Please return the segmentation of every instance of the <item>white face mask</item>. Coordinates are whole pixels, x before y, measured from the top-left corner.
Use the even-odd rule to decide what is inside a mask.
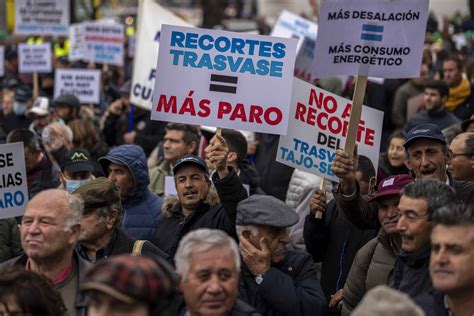
[[[22,115],[26,112],[27,108],[27,106],[26,104],[21,102],[15,101],[14,103],[13,110],[14,112],[17,116]]]
[[[90,178],[88,179],[76,180],[72,180],[66,179],[66,190],[70,193],[74,192],[77,189],[83,185],[91,181],[92,179]]]

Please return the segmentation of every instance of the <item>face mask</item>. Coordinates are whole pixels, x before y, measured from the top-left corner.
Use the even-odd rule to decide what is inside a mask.
[[[21,103],[16,101],[14,103],[13,110],[14,112],[17,116],[22,115],[26,112],[27,106],[25,103]]]
[[[70,193],[71,193],[83,185],[91,181],[90,177],[89,179],[77,180],[72,180],[66,179],[66,190]]]

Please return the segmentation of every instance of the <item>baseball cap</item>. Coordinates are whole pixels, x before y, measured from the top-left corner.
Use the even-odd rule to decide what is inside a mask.
[[[71,173],[80,172],[93,172],[93,166],[89,152],[84,149],[78,148],[76,149],[69,150],[61,161],[61,170],[64,171],[64,170]]]
[[[24,86],[20,86],[16,87],[14,97],[15,101],[25,102],[29,100],[33,97],[33,93],[31,88],[27,86],[23,85]]]
[[[56,106],[60,105],[64,105],[72,107],[78,107],[80,106],[80,102],[78,98],[75,96],[71,94],[64,94],[54,99],[53,104]]]
[[[121,201],[120,194],[115,184],[110,180],[104,177],[99,177],[79,187],[79,188],[73,192],[81,195],[84,201],[84,209],[87,210],[95,209],[103,207],[108,206],[114,203],[120,203]]]
[[[160,300],[166,298],[175,293],[177,283],[174,277],[169,274],[168,268],[163,266],[163,264],[145,256],[134,256],[130,254],[123,254],[104,259],[99,261],[89,268],[79,290],[84,291],[94,290],[106,294],[123,303],[129,304],[140,302],[152,305],[158,304]]]
[[[410,183],[414,181],[412,177],[406,174],[397,175],[391,176],[385,179],[378,184],[378,191],[371,197],[369,201],[374,201],[387,196],[399,195],[403,188]]]
[[[201,169],[207,174],[209,174],[208,168],[204,160],[200,157],[188,154],[180,158],[176,163],[173,168],[173,174],[176,174],[178,170],[182,167],[186,165],[194,165]]]
[[[409,131],[406,136],[404,146],[406,150],[414,140],[422,138],[436,140],[441,142],[446,145],[446,139],[441,130],[437,125],[431,124],[420,124]]]
[[[34,114],[40,116],[44,116],[48,114],[49,112],[49,99],[45,97],[38,97],[33,104],[32,108],[27,111],[26,113],[27,115]]]

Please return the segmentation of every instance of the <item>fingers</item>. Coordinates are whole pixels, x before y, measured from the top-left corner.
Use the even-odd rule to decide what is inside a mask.
[[[323,212],[326,210],[326,199],[325,192],[317,188],[313,193],[310,200],[310,211],[313,213],[318,211]]]

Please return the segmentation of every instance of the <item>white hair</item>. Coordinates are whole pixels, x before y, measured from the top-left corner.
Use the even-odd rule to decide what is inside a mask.
[[[70,143],[72,143],[73,139],[73,133],[71,128],[67,125],[61,122],[52,122],[45,127],[42,133],[42,135],[47,135],[45,134],[50,133],[50,129],[54,128],[55,127],[59,128],[62,132],[66,140]]]
[[[200,253],[208,251],[212,249],[221,248],[230,249],[234,256],[235,265],[238,272],[240,269],[240,265],[241,265],[239,252],[237,243],[224,232],[220,230],[203,228],[205,229],[198,229],[190,232],[184,236],[180,242],[175,256],[176,272],[181,276],[182,280],[186,280],[189,271],[191,256],[196,253]]]
[[[65,219],[64,229],[66,232],[70,231],[73,226],[79,224],[83,216],[84,208],[84,202],[80,194],[71,194],[65,191],[67,202],[67,209],[68,211],[66,221]]]

